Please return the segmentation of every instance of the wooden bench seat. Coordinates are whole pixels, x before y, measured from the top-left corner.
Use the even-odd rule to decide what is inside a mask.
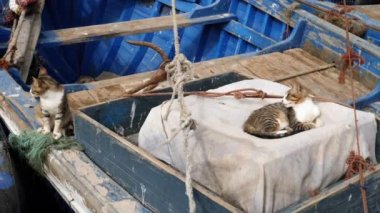
[[[346,84],[339,84],[338,81],[339,70],[323,61],[313,56],[301,49],[292,49],[281,53],[277,52],[259,56],[235,56],[196,63],[194,65],[194,70],[198,78],[202,78],[226,72],[234,71],[253,78],[262,78],[287,84],[290,80],[281,81],[282,79],[299,74],[315,70],[322,70],[320,71],[294,78],[298,82],[310,90],[312,94],[342,102],[346,101],[351,99],[351,90],[349,76],[346,77]],[[85,106],[116,99],[126,95],[126,91],[146,80],[154,73],[151,72],[121,77],[91,83],[95,88],[91,90],[78,92],[70,94],[69,98],[72,108],[77,109]],[[368,85],[367,81],[360,79],[354,79],[356,97],[364,95],[368,93],[374,85]],[[160,88],[168,86],[167,82],[162,82],[158,88]]]

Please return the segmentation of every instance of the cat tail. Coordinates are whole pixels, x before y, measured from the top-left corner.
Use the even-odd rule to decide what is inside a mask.
[[[250,126],[245,126],[244,129],[245,132],[252,135],[260,138],[269,139],[273,139],[285,137],[290,135],[294,134],[293,132],[289,131],[284,131],[280,133],[270,132],[257,131],[257,130]]]

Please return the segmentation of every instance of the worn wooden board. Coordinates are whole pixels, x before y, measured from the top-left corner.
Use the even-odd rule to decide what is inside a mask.
[[[121,99],[83,109],[75,114],[74,121],[76,136],[79,142],[85,146],[85,153],[104,170],[112,176],[118,183],[150,209],[155,212],[188,212],[188,201],[185,191],[185,178],[183,174],[172,167],[164,163],[134,144],[126,140],[123,136],[138,132],[142,125],[151,108],[160,104],[164,101],[170,99],[170,95],[164,96],[152,96],[129,99]],[[225,201],[204,187],[193,181],[195,201],[197,205],[197,212],[236,212],[240,210]],[[186,91],[200,91],[219,87],[223,85],[245,79],[245,77],[232,73],[227,74],[204,79],[187,84],[184,89]]]
[[[65,44],[69,44],[92,41],[110,38],[120,36],[132,35],[171,29],[173,25],[171,16],[164,16],[160,17],[156,17],[144,19],[129,21],[113,23],[88,26],[47,31],[43,32],[38,45],[47,46],[55,46]],[[227,14],[205,16],[196,18],[188,18],[188,14],[181,14],[176,16],[177,20],[177,24],[179,28],[199,24],[208,24],[225,22],[232,19],[234,15],[226,13]]]
[[[327,63],[313,56],[301,49],[292,49],[282,53],[277,52],[259,56],[235,56],[196,63],[194,65],[194,70],[198,78],[202,78],[217,74],[233,71],[253,78],[262,78],[271,80],[275,80],[296,74],[320,68],[327,65]],[[126,95],[126,91],[135,86],[148,79],[148,78],[154,74],[150,72],[141,74],[126,76],[102,81],[94,82],[91,84],[95,89],[77,92],[69,95],[70,102],[73,109],[77,109],[89,105],[111,100],[122,97]],[[312,94],[324,97],[330,99],[343,102],[347,100],[351,99],[351,88],[349,82],[345,84],[338,84],[338,78],[339,70],[335,68],[331,68],[319,72],[298,77],[295,80],[310,90]],[[360,79],[356,79],[354,83],[356,90],[356,97],[366,94],[371,90],[366,84],[362,84]],[[167,82],[163,82],[159,88],[168,86]],[[289,80],[282,83],[288,84]]]
[[[363,212],[363,209],[361,195],[359,182],[359,178],[360,177],[356,176],[352,178],[339,183],[318,195],[309,199],[291,206],[285,209],[279,212],[303,212],[307,213],[318,212]],[[365,176],[366,179],[365,184],[368,203],[368,207],[370,212],[379,212],[380,206],[380,165],[377,165],[374,172],[368,173]]]
[[[116,183],[103,171],[92,162],[83,152],[66,150],[67,151],[54,151],[49,154],[46,164],[46,177],[57,191],[73,210],[77,212],[125,212],[125,209],[131,209],[131,212],[151,212],[136,200]],[[34,106],[35,102],[31,96],[28,97],[28,93],[23,91],[19,85],[5,72],[0,72],[0,77],[2,81],[0,85],[0,113],[1,118],[4,122],[11,133],[18,134],[23,131],[27,131],[34,127],[32,114],[29,110],[35,110],[27,106]]]
[[[363,13],[369,17],[375,20],[380,21],[380,5],[367,5],[365,6],[357,6],[355,7],[355,11],[359,11],[359,12]]]

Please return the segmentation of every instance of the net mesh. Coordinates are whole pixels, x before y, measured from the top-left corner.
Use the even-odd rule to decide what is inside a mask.
[[[81,145],[73,139],[63,138],[56,140],[53,138],[51,134],[47,135],[41,134],[35,131],[30,131],[24,132],[18,135],[11,134],[9,137],[9,143],[11,147],[17,150],[22,156],[26,158],[31,167],[35,170],[40,174],[43,174],[43,166],[46,159],[48,155],[53,149],[58,150],[71,149],[82,150]]]

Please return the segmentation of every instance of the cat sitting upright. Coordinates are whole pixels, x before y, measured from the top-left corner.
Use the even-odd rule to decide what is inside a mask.
[[[70,110],[69,108],[66,94],[62,85],[61,85],[55,80],[47,74],[47,70],[41,66],[38,78],[33,78],[33,83],[32,81],[30,92],[32,96],[40,99],[39,103],[35,109],[35,113],[37,120],[41,123],[42,127],[37,130],[44,134],[49,134],[53,128],[53,136],[55,140],[61,138],[70,124],[72,119]]]
[[[251,114],[244,124],[243,128],[245,132],[263,138],[279,138],[317,127],[321,125],[321,122],[319,118],[320,114],[320,109],[313,101],[306,89],[297,83],[293,82],[290,90],[286,93],[281,102],[270,104],[256,110]]]

